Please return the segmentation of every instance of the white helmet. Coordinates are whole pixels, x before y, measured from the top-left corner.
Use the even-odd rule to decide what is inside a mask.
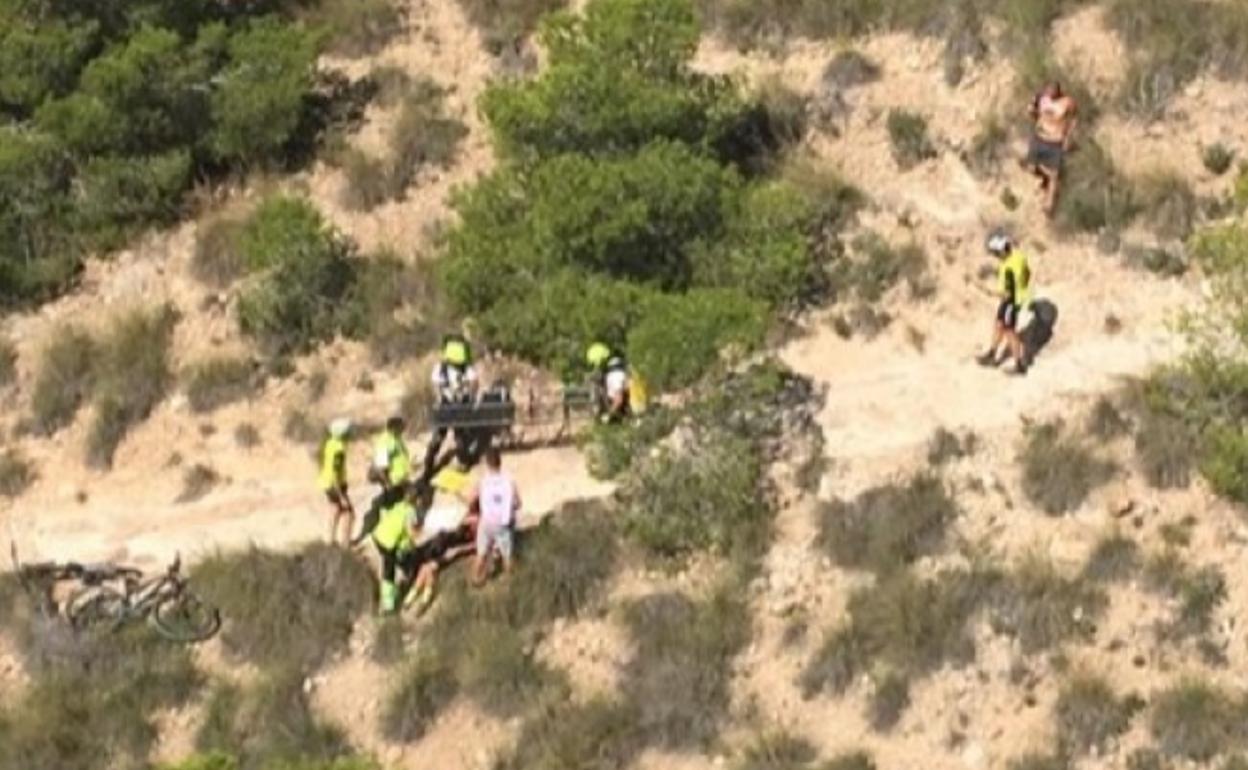
[[[1012,238],[1006,233],[998,230],[989,236],[986,246],[988,251],[995,256],[1001,256],[1006,254],[1013,250],[1014,246]]]
[[[347,418],[336,418],[329,425],[329,431],[330,435],[336,438],[345,438],[349,433],[352,427],[351,421]]]

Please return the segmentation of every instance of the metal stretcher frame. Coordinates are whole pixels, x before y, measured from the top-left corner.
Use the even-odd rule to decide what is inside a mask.
[[[596,386],[563,386],[555,393],[541,394],[531,389],[519,400],[497,391],[487,392],[479,402],[468,404],[440,404],[431,407],[430,420],[432,428],[456,431],[489,431],[497,443],[514,447],[532,443],[549,445],[572,439],[576,424],[592,419],[598,408],[599,398]],[[531,428],[554,429],[554,436],[533,442],[528,440]]]

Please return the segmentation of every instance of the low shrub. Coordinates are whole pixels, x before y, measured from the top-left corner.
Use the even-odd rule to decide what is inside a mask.
[[[817,756],[814,746],[808,741],[783,730],[764,732],[755,737],[743,751],[738,761],[733,764],[734,770],[798,770],[812,765]]]
[[[700,551],[745,557],[759,553],[770,530],[770,511],[761,489],[763,477],[760,459],[746,440],[726,434],[720,439],[708,443],[696,454],[663,450],[647,459],[623,488],[626,504],[623,521],[625,532],[653,556],[665,559],[680,559]]]
[[[418,173],[426,166],[445,168],[453,162],[459,146],[468,133],[467,128],[462,122],[445,114],[445,89],[430,80],[418,80],[412,84],[400,104],[398,116],[389,140],[389,148],[392,164],[389,185],[393,196],[397,197],[414,181]]]
[[[459,683],[450,662],[435,653],[429,654],[418,653],[398,676],[396,685],[387,698],[381,717],[381,732],[388,740],[405,743],[415,742],[425,735],[435,719],[459,694]]]
[[[384,160],[376,158],[357,148],[350,148],[343,153],[339,164],[344,177],[344,183],[340,198],[341,204],[349,210],[367,212],[388,201],[394,197],[387,166]]]
[[[390,0],[320,0],[309,13],[310,20],[328,33],[327,51],[340,55],[354,58],[375,54],[401,33],[403,26],[403,15],[398,6]]]
[[[165,396],[173,380],[169,357],[169,350],[177,315],[170,305],[153,309],[133,311],[118,318],[100,343],[94,366],[95,411],[87,440],[87,460],[95,467],[110,467],[117,447],[131,428],[147,419],[156,406]]]
[[[375,592],[372,569],[355,555],[327,545],[314,544],[294,553],[280,554],[255,548],[232,554],[215,554],[195,565],[190,578],[204,598],[219,607],[226,622],[220,638],[229,654],[265,666],[286,666],[306,672],[316,668],[336,652],[343,650],[359,617],[371,608]]]
[[[1129,728],[1131,719],[1143,704],[1138,698],[1119,698],[1108,682],[1096,676],[1077,676],[1064,683],[1055,706],[1055,715],[1059,742],[1065,751],[1078,754],[1096,752],[1099,756],[1107,750],[1111,741],[1119,737]]]
[[[906,675],[893,671],[889,671],[880,676],[875,682],[868,709],[868,720],[874,730],[882,732],[890,730],[898,724],[902,716],[910,704],[910,681]]]
[[[1228,693],[1208,683],[1189,678],[1154,695],[1152,704],[1151,729],[1160,750],[1170,757],[1206,762],[1218,755],[1242,748],[1245,740],[1244,729],[1244,706]]]
[[[220,475],[209,466],[197,463],[186,470],[183,477],[183,488],[174,502],[181,504],[193,502],[203,498],[221,481]]]
[[[237,757],[221,752],[212,752],[205,754],[198,754],[177,763],[156,765],[155,770],[240,770],[243,766]],[[281,770],[382,770],[372,759],[353,756],[349,757],[323,761],[310,759],[305,759],[289,762],[282,762],[280,766]]]
[[[1028,654],[1045,651],[1071,638],[1085,638],[1094,632],[1096,619],[1106,607],[1108,600],[1103,587],[1081,576],[1067,577],[1060,574],[1050,562],[1033,556],[1026,559],[1009,576],[995,595],[991,607],[992,625],[999,632],[1008,634],[1017,639],[1023,651]]]
[[[1059,229],[1068,232],[1096,233],[1102,231],[1116,232],[1123,229],[1132,222],[1141,209],[1138,194],[1131,181],[1118,170],[1105,150],[1091,139],[1081,143],[1078,151],[1070,155],[1063,173],[1062,188],[1055,214],[1055,221]]]
[[[349,755],[350,747],[340,729],[321,722],[315,716],[303,688],[303,676],[294,671],[284,670],[268,674],[255,684],[243,689],[230,685],[218,685],[208,700],[203,721],[196,736],[196,746],[200,751],[222,753],[237,757],[238,770],[260,770],[275,767],[303,767],[305,762],[313,767],[336,768],[335,760]]]
[[[27,654],[25,671],[32,677],[29,685],[0,715],[0,736],[5,750],[0,752],[0,769],[56,768],[66,770],[101,770],[142,766],[157,738],[156,713],[186,703],[201,684],[187,648],[168,644],[143,626],[130,627],[115,634],[73,634],[63,623],[51,623],[34,613],[29,630],[36,638],[18,642]]]
[[[677,424],[680,415],[675,411],[657,406],[649,409],[637,419],[622,425],[594,426],[588,440],[587,457],[588,466],[594,477],[602,479],[614,479],[647,454],[655,444],[670,434]]]
[[[635,646],[634,657],[625,665],[622,688],[627,699],[638,707],[636,727],[648,744],[667,749],[704,747],[717,737],[731,698],[731,660],[749,641],[752,631],[749,613],[738,588],[723,588],[697,602],[677,593],[652,594],[627,605],[624,618]]]
[[[1145,410],[1134,436],[1134,447],[1137,466],[1150,486],[1159,489],[1185,488],[1190,485],[1192,470],[1198,459],[1198,440],[1188,425],[1178,417],[1158,411]]]
[[[853,751],[836,756],[819,765],[819,770],[877,770],[877,766],[870,754],[864,751]]]
[[[637,727],[638,716],[633,706],[625,702],[606,700],[600,696],[585,702],[569,699],[553,699],[540,705],[522,724],[519,735],[512,748],[494,763],[495,770],[527,770],[531,768],[600,768],[604,770],[627,768],[643,746]]]
[[[92,339],[79,329],[72,326],[58,326],[49,334],[50,340],[40,353],[33,387],[31,404],[33,427],[40,434],[51,435],[72,422],[81,406],[88,400],[93,386],[96,346]]]
[[[844,267],[840,276],[840,283],[860,300],[871,304],[878,303],[890,289],[904,281],[913,300],[928,296],[931,290],[928,281],[928,256],[921,247],[913,243],[900,247],[894,247],[874,232],[867,232],[857,237],[851,245],[855,258]]]
[[[1009,132],[998,116],[990,115],[983,120],[964,155],[963,159],[969,169],[980,178],[989,178],[998,174],[1009,150]]]
[[[1101,539],[1091,552],[1082,572],[1084,578],[1092,581],[1106,583],[1126,580],[1134,576],[1142,565],[1139,546],[1132,540],[1124,536],[1115,534]]]
[[[497,56],[506,47],[518,45],[537,28],[538,23],[543,16],[563,8],[566,4],[565,0],[458,0],[469,20],[482,32],[486,48]]]
[[[235,428],[234,435],[235,442],[240,448],[247,449],[255,448],[262,443],[262,439],[258,429],[252,423],[242,423]]]
[[[841,566],[871,570],[881,575],[902,569],[921,557],[935,552],[943,545],[946,528],[959,516],[959,508],[942,482],[934,476],[920,475],[907,481],[874,488],[861,494],[853,502],[835,501],[823,505],[819,513],[819,533],[815,544]]]
[[[899,169],[905,172],[925,161],[936,157],[937,151],[928,135],[927,119],[916,113],[900,109],[894,109],[889,112],[887,120],[887,129],[892,148],[892,155]]]
[[[857,87],[878,81],[881,75],[881,67],[856,49],[848,48],[838,52],[826,65],[821,76],[821,82],[834,84],[841,89]]]
[[[927,457],[929,465],[938,467],[974,454],[978,447],[978,436],[972,432],[968,432],[961,436],[943,427],[937,429],[929,441]]]
[[[257,391],[259,380],[255,363],[245,357],[217,356],[204,359],[188,366],[183,373],[186,394],[188,402],[194,412],[205,413],[249,397]]]
[[[1008,770],[1070,770],[1070,764],[1066,757],[1058,754],[1029,753],[1013,759],[1006,766]]]
[[[4,337],[0,337],[0,389],[12,384],[16,380],[18,355],[15,347],[11,341]]]
[[[1160,238],[1177,241],[1186,240],[1191,233],[1197,216],[1198,201],[1187,180],[1172,172],[1156,172],[1143,177],[1137,184],[1140,211],[1154,233]]]
[[[191,271],[201,281],[215,287],[225,287],[245,274],[246,266],[240,243],[245,219],[232,212],[226,212],[206,218],[197,225],[195,245],[191,262]]]
[[[1109,397],[1101,396],[1096,402],[1088,417],[1088,432],[1098,440],[1107,441],[1123,436],[1131,429],[1131,423]]]
[[[1215,492],[1223,497],[1240,502],[1248,501],[1248,435],[1244,434],[1241,428],[1234,426],[1219,426],[1208,433],[1201,463],[1201,470]]]
[[[876,664],[912,679],[928,674],[946,664],[964,664],[974,658],[974,644],[968,623],[999,588],[1002,577],[992,572],[945,570],[929,578],[919,578],[907,571],[899,571],[883,576],[875,585],[855,591],[850,598],[848,607],[849,621],[831,633],[799,676],[799,685],[806,698],[822,692],[840,694],[859,676]]]
[[[34,481],[36,477],[34,469],[31,464],[19,450],[11,447],[0,453],[0,497],[15,498],[21,495]]]
[[[1028,426],[1019,458],[1023,471],[1022,486],[1024,493],[1032,503],[1049,515],[1059,515],[1077,510],[1095,489],[1109,481],[1116,470],[1113,463],[1096,455],[1075,437],[1068,435],[1059,422]]]
[[[1207,171],[1216,176],[1221,176],[1229,171],[1235,159],[1235,151],[1221,142],[1217,142],[1202,148],[1201,154],[1202,164]]]

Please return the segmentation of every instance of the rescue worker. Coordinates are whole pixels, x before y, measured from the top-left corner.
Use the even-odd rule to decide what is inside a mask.
[[[348,484],[346,474],[346,450],[352,426],[348,419],[340,418],[329,423],[326,437],[320,449],[320,469],[318,483],[331,507],[330,515],[329,543],[337,544],[340,532],[343,545],[350,544],[354,528],[355,512],[348,493]]]
[[[983,366],[996,367],[1005,361],[1005,356],[998,357],[998,349],[1004,340],[1006,347],[1005,354],[1013,358],[1014,362],[1013,374],[1025,375],[1028,367],[1025,348],[1018,331],[1018,323],[1021,312],[1029,307],[1031,300],[1031,272],[1027,256],[1015,247],[1012,239],[1006,234],[998,232],[990,236],[987,245],[988,251],[999,260],[998,275],[999,300],[990,349],[976,359]]]
[[[441,358],[433,369],[431,381],[436,397],[436,406],[461,405],[470,405],[476,402],[478,387],[478,374],[472,362],[471,347],[461,335],[451,335],[444,339]],[[442,446],[450,430],[445,426],[435,428],[426,452],[424,463],[424,478],[427,482],[437,473]],[[480,434],[472,429],[455,429],[456,454],[461,466],[467,467],[470,463]]]
[[[398,608],[399,589],[396,580],[399,567],[404,564],[404,557],[413,547],[415,533],[419,530],[419,513],[416,504],[422,492],[412,485],[410,494],[405,494],[385,507],[371,535],[381,560],[381,573],[379,603],[379,613],[384,614],[394,613]]]
[[[631,375],[627,362],[623,355],[613,350],[604,343],[596,342],[589,347],[586,356],[586,361],[594,372],[599,398],[599,416],[603,423],[615,423],[626,419],[631,413],[630,403]]]
[[[369,469],[369,480],[379,485],[380,490],[371,503],[362,527],[353,544],[361,543],[376,526],[383,511],[401,500],[407,491],[411,469],[410,455],[403,439],[406,422],[402,416],[394,415],[388,419],[384,429],[374,439],[372,464]]]

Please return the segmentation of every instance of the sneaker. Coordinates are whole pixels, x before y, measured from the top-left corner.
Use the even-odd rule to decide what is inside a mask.
[[[1022,362],[1016,362],[1015,366],[1008,370],[1008,373],[1013,376],[1025,376],[1028,372],[1028,367]]]
[[[989,351],[976,357],[976,360],[979,365],[987,367],[994,367],[999,366],[1000,361],[997,357],[995,351]]]

